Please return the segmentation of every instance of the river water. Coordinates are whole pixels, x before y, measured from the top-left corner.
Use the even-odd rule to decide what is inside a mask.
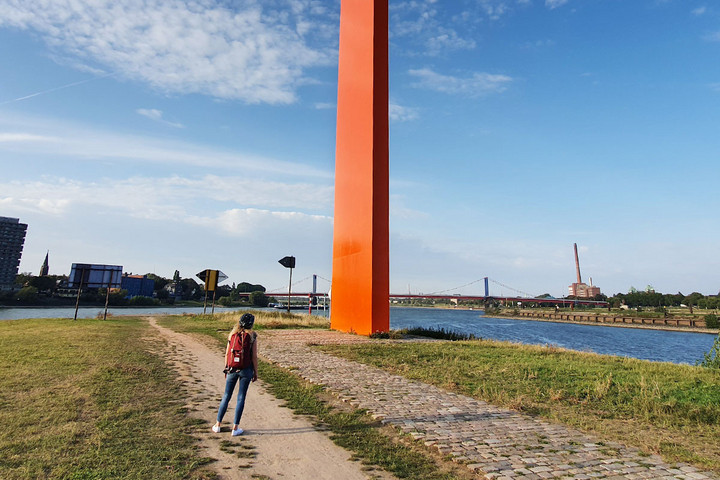
[[[709,351],[717,335],[692,332],[683,332],[577,324],[561,323],[486,317],[479,311],[405,308],[392,308],[391,313],[391,328],[398,329],[413,327],[442,328],[460,333],[473,334],[482,338],[508,341],[526,344],[553,345],[573,350],[667,362],[694,364],[703,358],[703,354]]]
[[[695,364],[713,345],[716,335],[691,332],[682,332],[612,327],[485,317],[481,311],[395,307],[390,309],[390,324],[392,329],[416,327],[435,328],[470,334],[480,337],[526,344],[553,345],[573,350],[675,363]],[[75,308],[0,308],[0,320],[31,318],[73,318]],[[114,315],[157,315],[190,313],[197,314],[202,313],[202,307],[167,307],[129,308],[112,308],[108,311]],[[84,307],[79,309],[78,318],[94,318],[104,310],[99,307]],[[216,307],[216,313],[234,310]],[[318,314],[323,315],[322,309]]]

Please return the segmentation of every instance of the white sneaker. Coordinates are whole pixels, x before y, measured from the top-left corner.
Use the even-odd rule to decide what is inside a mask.
[[[231,436],[237,436],[242,435],[244,431],[242,428],[238,428],[237,430],[232,430]]]
[[[221,427],[217,425],[215,425],[212,427],[212,431],[215,433],[220,433],[221,429]]]

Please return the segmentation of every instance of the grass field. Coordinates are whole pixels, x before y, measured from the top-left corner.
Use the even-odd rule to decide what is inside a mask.
[[[109,320],[32,320],[0,321],[0,479],[53,478],[82,479],[136,478],[141,479],[213,478],[213,474],[202,465],[211,460],[199,456],[190,435],[195,423],[185,416],[183,392],[169,367],[148,351],[149,324],[140,318],[113,318]],[[720,371],[571,352],[555,348],[522,346],[490,341],[464,341],[402,344],[377,342],[366,345],[324,347],[330,352],[461,393],[568,424],[663,456],[720,472]],[[468,474],[406,439],[382,429],[359,411],[334,408],[320,388],[308,385],[290,372],[263,362],[260,376],[271,385],[271,391],[299,413],[312,415],[333,433],[335,440],[353,451],[360,461],[393,471],[398,477],[432,479],[463,478]],[[240,314],[162,317],[160,323],[181,332],[209,335],[221,346]],[[256,328],[328,328],[327,320],[279,313],[257,315]]]
[[[196,479],[213,477],[201,466],[209,460],[199,457],[188,433],[194,424],[184,414],[182,392],[174,380],[174,375],[162,361],[146,352],[146,343],[141,340],[149,328],[144,320],[129,318],[106,320],[29,320],[0,322],[0,463],[0,479],[62,478],[67,479]]]
[[[720,370],[574,352],[548,347],[523,346],[501,342],[479,341],[325,346],[323,350],[349,359],[376,366],[401,375],[496,404],[565,423],[608,439],[639,447],[648,452],[660,453],[670,460],[692,463],[716,471],[720,470]]]

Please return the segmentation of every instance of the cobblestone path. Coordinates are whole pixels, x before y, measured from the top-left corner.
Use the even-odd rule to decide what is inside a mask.
[[[334,395],[358,408],[365,409],[375,418],[398,427],[415,438],[464,463],[481,478],[526,480],[551,478],[572,479],[685,479],[689,480],[718,479],[715,475],[684,464],[667,464],[658,456],[642,456],[638,450],[617,443],[603,442],[570,428],[547,422],[513,411],[495,407],[484,402],[385,372],[376,368],[338,358],[312,349],[308,344],[341,344],[367,342],[367,338],[328,331],[264,331],[259,343],[261,356],[278,365],[291,369],[311,383],[325,386]]]

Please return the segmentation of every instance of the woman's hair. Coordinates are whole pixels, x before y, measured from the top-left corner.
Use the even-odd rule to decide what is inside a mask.
[[[240,321],[236,322],[233,328],[229,334],[228,339],[229,340],[230,340],[232,336],[240,331],[241,330],[250,331],[253,329],[243,329],[240,324],[239,322]]]

